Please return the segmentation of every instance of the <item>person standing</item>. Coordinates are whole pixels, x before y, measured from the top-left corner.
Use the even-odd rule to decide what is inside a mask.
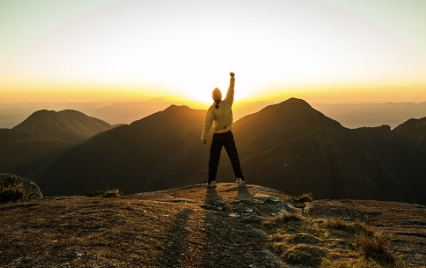
[[[214,102],[207,111],[202,132],[201,139],[203,144],[206,144],[207,134],[212,126],[214,132],[210,151],[208,179],[208,187],[216,187],[216,183],[215,181],[220,158],[222,147],[224,147],[230,159],[238,185],[242,187],[245,183],[240,164],[239,158],[232,131],[233,127],[233,116],[232,107],[234,99],[234,86],[235,82],[234,73],[230,72],[230,84],[226,96],[224,100],[222,100],[222,94],[219,88],[215,88],[212,93],[212,98]]]

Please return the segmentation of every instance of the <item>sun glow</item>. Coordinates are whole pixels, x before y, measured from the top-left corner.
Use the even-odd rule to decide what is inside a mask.
[[[197,75],[187,80],[182,79],[178,85],[179,90],[174,91],[179,93],[180,98],[194,101],[204,105],[210,105],[212,102],[212,92],[214,88],[218,87],[222,92],[223,99],[225,97],[229,87],[230,79],[229,72],[224,71],[221,73],[217,72],[216,75],[210,75],[213,73],[207,71],[205,75]],[[254,86],[245,82],[245,74],[236,73],[235,78],[235,87],[234,100],[237,101],[248,100],[246,99],[254,98],[257,94]]]
[[[97,1],[70,9],[71,2],[62,5],[55,2],[55,9],[62,9],[60,13],[46,7],[48,1],[36,0],[30,7],[7,1],[0,2],[0,25],[8,25],[0,29],[0,50],[0,101],[37,100],[67,101],[110,100],[130,101],[160,98],[176,103],[191,103],[200,108],[212,103],[211,92],[217,86],[225,96],[229,84],[229,72],[236,72],[235,101],[262,100],[281,101],[290,96],[321,101],[340,100],[364,100],[409,101],[415,97],[417,101],[426,101],[426,55],[425,22],[421,12],[414,12],[415,21],[410,22],[412,10],[424,10],[426,4],[407,0],[404,9],[409,16],[400,18],[395,7],[387,14],[381,5],[386,5],[386,1],[365,4],[358,1],[356,10],[332,0],[274,1],[197,1],[193,0],[173,1]],[[391,26],[402,20],[410,35],[401,35],[402,28],[393,31]],[[379,22],[371,18],[379,10],[384,19]],[[368,16],[364,16],[363,9],[369,9]],[[392,22],[383,26],[386,19]]]

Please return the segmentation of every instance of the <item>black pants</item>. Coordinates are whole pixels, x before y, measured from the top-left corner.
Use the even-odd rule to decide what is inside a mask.
[[[210,150],[209,169],[209,177],[208,182],[214,181],[216,178],[217,171],[219,163],[222,147],[224,146],[229,157],[231,161],[235,176],[244,180],[244,176],[243,176],[241,168],[237,150],[232,132],[230,131],[225,133],[214,133]]]

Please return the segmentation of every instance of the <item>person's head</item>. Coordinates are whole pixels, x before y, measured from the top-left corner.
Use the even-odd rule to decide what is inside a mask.
[[[222,94],[219,88],[215,88],[212,93],[212,97],[213,99],[216,103],[216,108],[218,108],[218,106],[222,98]]]
[[[219,88],[215,88],[212,92],[212,97],[214,101],[221,100],[222,98],[222,94]]]

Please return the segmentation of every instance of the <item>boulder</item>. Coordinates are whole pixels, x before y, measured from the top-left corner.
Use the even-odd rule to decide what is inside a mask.
[[[26,191],[30,193],[34,193],[33,198],[43,198],[43,194],[41,193],[40,189],[37,184],[31,181],[19,176],[11,174],[0,173],[0,181],[3,181],[5,187],[10,186],[17,185],[22,188]]]

